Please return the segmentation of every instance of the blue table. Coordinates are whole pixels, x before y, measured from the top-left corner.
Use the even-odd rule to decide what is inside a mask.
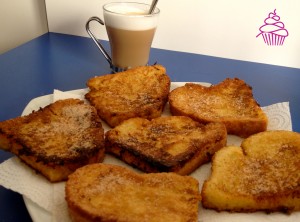
[[[84,88],[87,80],[96,75],[102,75],[110,72],[108,64],[90,39],[82,37],[53,33],[47,33],[35,39],[0,56],[0,93],[1,97],[0,114],[0,121],[19,116],[29,101],[36,97],[53,93],[53,89],[70,90]],[[165,66],[172,81],[187,82],[209,82],[215,84],[227,78],[239,77],[252,86],[256,100],[263,106],[278,102],[289,101],[294,131],[300,132],[300,69],[291,68],[255,63],[187,53],[152,48],[149,64],[157,62]],[[0,186],[0,221],[6,222],[13,221],[31,221],[21,196]],[[0,163],[13,155],[0,150]],[[103,43],[108,48],[108,42]]]

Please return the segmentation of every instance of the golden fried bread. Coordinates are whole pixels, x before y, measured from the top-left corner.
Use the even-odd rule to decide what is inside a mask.
[[[198,207],[201,197],[199,191],[199,185],[197,180],[189,176],[181,176],[174,173],[164,173],[140,174],[121,166],[99,163],[85,166],[77,170],[70,175],[65,187],[66,193],[66,199],[70,216],[73,222],[111,221],[134,222],[150,221],[157,222],[190,221],[196,222],[198,218]]]
[[[186,175],[191,173],[201,165],[209,161],[212,155],[218,150],[226,145],[227,135],[225,126],[221,123],[214,123],[202,124],[195,121],[188,117],[180,116],[168,116],[155,118],[150,121],[143,118],[132,118],[125,121],[113,129],[105,133],[105,142],[106,152],[114,155],[125,162],[145,172],[174,172],[182,175]]]
[[[223,122],[226,126],[228,134],[233,134],[245,138],[253,134],[266,130],[268,121],[267,117],[253,97],[252,88],[242,80],[236,78],[231,80],[229,78],[218,84],[208,87],[202,86],[198,84],[189,83],[182,87],[177,88],[170,92],[169,98],[170,110],[173,115],[181,115],[188,116],[197,121],[205,123],[210,122]]]
[[[95,77],[88,80],[87,85],[90,90],[85,96],[88,101],[94,106],[96,107],[99,116],[112,127],[116,126],[125,120],[134,117],[141,117],[151,119],[160,116],[167,101],[168,94],[170,89],[170,79],[166,73],[166,69],[160,65],[154,65],[152,66],[144,66],[135,68],[122,72]]]
[[[300,210],[300,134],[288,131],[267,131],[252,136],[246,139],[242,143],[241,147],[230,146],[222,149],[215,154],[212,161],[212,173],[210,177],[204,184],[202,190],[202,203],[205,208],[210,208],[219,211],[231,211],[242,212],[265,211],[269,212],[276,211],[281,211],[288,212]]]
[[[49,181],[54,182],[66,180],[68,175],[78,168],[84,165],[100,161],[104,158],[105,153],[104,148],[104,131],[101,124],[100,119],[97,115],[96,109],[90,105],[86,104],[82,101],[77,99],[68,99],[64,100],[60,100],[28,115],[0,122],[0,148],[13,153],[23,161],[37,171],[46,177]]]

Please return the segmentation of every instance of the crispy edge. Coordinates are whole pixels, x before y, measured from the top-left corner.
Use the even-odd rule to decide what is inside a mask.
[[[210,143],[197,144],[202,147],[197,147],[191,143],[186,152],[182,153],[178,156],[176,156],[168,160],[165,160],[158,156],[163,156],[167,155],[170,157],[172,156],[167,153],[162,150],[157,150],[157,155],[153,157],[152,156],[148,156],[140,152],[136,151],[134,147],[129,147],[124,144],[115,141],[111,141],[110,137],[114,134],[115,131],[107,131],[105,138],[105,142],[106,152],[112,154],[126,163],[143,171],[148,173],[165,172],[174,172],[181,175],[187,175],[191,173],[195,170],[200,166],[210,161],[215,152],[219,150],[226,145],[227,139],[227,132],[224,124],[220,123],[210,123],[206,124],[198,124],[206,128],[210,127],[219,132],[211,139]]]

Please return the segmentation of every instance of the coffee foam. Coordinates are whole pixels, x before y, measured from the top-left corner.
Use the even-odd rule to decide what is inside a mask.
[[[133,30],[146,30],[156,28],[158,20],[158,13],[153,15],[147,15],[147,13],[146,9],[143,9],[130,6],[126,5],[119,6],[115,5],[111,5],[111,6],[105,8],[108,10],[104,10],[104,16],[105,24],[108,26],[120,29]]]
[[[107,10],[111,12],[122,14],[138,13],[139,14],[146,14],[146,11],[142,9],[135,7],[127,5],[113,5],[106,7]]]

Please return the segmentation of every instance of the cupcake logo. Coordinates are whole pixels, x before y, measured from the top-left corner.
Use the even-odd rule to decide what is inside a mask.
[[[259,29],[260,32],[256,37],[262,36],[263,39],[266,44],[272,46],[278,46],[283,45],[285,38],[289,35],[287,29],[286,31],[284,23],[280,21],[280,17],[276,14],[276,10],[275,8],[274,12],[270,12],[267,17],[264,21],[264,23]]]

